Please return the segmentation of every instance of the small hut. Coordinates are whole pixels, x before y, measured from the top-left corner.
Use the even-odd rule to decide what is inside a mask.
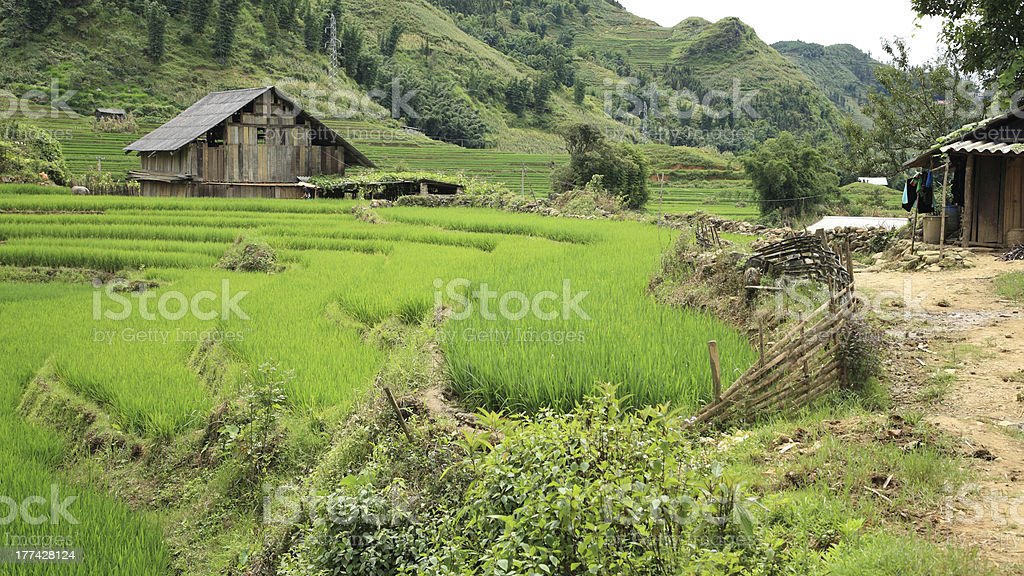
[[[140,182],[142,196],[208,196],[231,197],[300,198],[307,194],[305,179],[322,174],[344,174],[346,167],[352,165],[375,167],[372,162],[334,131],[305,111],[275,86],[210,93],[173,119],[125,148],[125,152],[137,152],[141,160],[141,170],[131,171],[129,175]]]
[[[118,108],[96,108],[94,112],[94,116],[96,120],[101,121],[126,122],[128,119],[128,114],[124,109]]]
[[[962,208],[962,245],[1002,248],[1024,242],[1024,111],[1015,111],[974,124],[968,125],[943,139],[941,143],[917,158],[907,163],[904,167],[932,170],[937,181],[945,176],[944,155],[948,155],[953,204]]]

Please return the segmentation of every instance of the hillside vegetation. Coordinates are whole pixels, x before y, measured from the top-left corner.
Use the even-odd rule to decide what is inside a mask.
[[[853,45],[843,44],[827,46],[797,41],[786,41],[773,44],[772,47],[802,69],[811,79],[840,110],[848,114],[861,124],[867,124],[869,120],[860,109],[868,103],[868,96],[874,91],[880,92],[884,90],[876,75],[877,68],[884,65]]]
[[[433,137],[465,146],[536,152],[560,152],[561,140],[553,134],[568,122],[587,121],[629,140],[742,149],[782,130],[812,134],[833,129],[840,114],[802,69],[762,42],[753,30],[733,17],[714,23],[691,18],[672,28],[663,28],[601,0],[542,0],[499,3],[488,0],[395,0],[386,4],[362,0],[222,0],[212,3],[183,0],[81,0],[58,5],[40,4],[0,8],[0,26],[5,57],[0,62],[0,84],[18,96],[34,90],[31,100],[59,105],[64,100],[79,113],[90,113],[94,106],[122,106],[142,120],[163,121],[212,90],[274,84],[297,96],[311,111],[320,116],[381,123],[393,116]],[[336,15],[337,59],[328,54],[330,14]],[[663,95],[656,100],[645,95],[653,85]]]

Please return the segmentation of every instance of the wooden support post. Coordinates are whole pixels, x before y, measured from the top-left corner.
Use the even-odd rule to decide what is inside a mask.
[[[915,203],[914,210],[914,214],[912,232],[912,237],[911,254],[916,256],[916,239],[918,219],[919,207],[919,198],[917,203]]]
[[[758,330],[759,336],[759,367],[763,368],[765,364],[765,348],[764,325],[764,321],[762,317],[759,321],[759,326]]]
[[[383,387],[384,392],[395,413],[401,427],[405,435],[410,442],[414,440],[411,431],[408,426],[402,413],[400,408],[391,391],[388,387]]]
[[[973,230],[974,179],[975,157],[973,154],[968,156],[965,177],[964,211],[961,216],[962,240],[962,245],[964,248],[968,247]]]
[[[942,192],[942,199],[940,203],[942,212],[941,216],[940,235],[940,257],[944,256],[946,225],[946,206],[949,187],[948,182],[950,166],[950,161],[947,161],[945,165]]]
[[[708,342],[710,366],[713,384],[714,396],[714,401],[717,402],[721,399],[721,387],[720,362],[719,353],[717,345],[717,341],[712,340]]]
[[[850,278],[850,281],[853,282],[854,274],[854,266],[853,261],[851,243],[848,235],[845,240],[844,255],[845,265]]]

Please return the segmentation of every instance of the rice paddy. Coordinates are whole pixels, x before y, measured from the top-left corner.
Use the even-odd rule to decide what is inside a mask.
[[[719,340],[726,379],[750,366],[755,357],[744,337],[711,317],[658,306],[645,289],[673,235],[668,231],[643,223],[568,220],[473,209],[390,208],[377,210],[384,223],[368,224],[351,215],[352,201],[271,201],[14,194],[0,196],[0,266],[77,268],[115,273],[157,285],[143,292],[118,292],[85,284],[0,284],[0,313],[5,354],[0,379],[0,470],[7,493],[31,492],[53,481],[91,499],[73,531],[88,554],[80,573],[132,574],[165,572],[167,561],[158,523],[137,515],[58,471],[65,447],[57,432],[25,421],[17,415],[25,389],[40,370],[49,369],[70,392],[106,411],[116,429],[149,439],[167,438],[201,429],[213,408],[214,389],[191,368],[189,361],[204,339],[217,338],[237,366],[254,366],[272,359],[297,373],[285,391],[291,410],[343,416],[369,387],[387,359],[387,353],[363,335],[380,322],[430,323],[440,305],[450,316],[438,329],[438,338],[454,389],[470,404],[511,411],[569,408],[602,382],[616,382],[634,405],[668,402],[690,411],[708,397],[711,388],[705,341]],[[229,272],[213,266],[238,237],[262,240],[275,248],[286,270],[276,274]],[[124,534],[129,525],[138,541],[121,543],[122,548],[100,545],[105,534]],[[187,307],[199,302],[200,314]]]
[[[418,170],[442,173],[460,172],[470,176],[505,185],[509,189],[523,194],[543,197],[551,193],[551,173],[554,168],[568,162],[567,154],[522,153],[488,149],[466,149],[381,124],[354,120],[327,120],[328,124],[385,170]],[[645,145],[640,148],[649,156],[652,169],[651,199],[648,211],[671,213],[701,211],[736,219],[754,219],[758,214],[750,183],[736,159],[706,150],[655,145]],[[47,115],[43,109],[34,109],[35,117],[24,120],[48,131],[62,143],[69,169],[76,174],[96,170],[97,166],[119,178],[138,165],[138,158],[122,153],[122,148],[158,126],[160,122],[148,121],[141,122],[136,133],[106,133],[95,129],[90,118]],[[24,186],[8,193],[41,194],[58,189]],[[666,181],[663,188],[654,180],[663,176]]]

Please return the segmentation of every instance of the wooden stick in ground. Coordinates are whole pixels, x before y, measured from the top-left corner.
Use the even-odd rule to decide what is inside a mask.
[[[717,341],[712,340],[708,342],[710,365],[714,391],[714,401],[716,402],[720,401],[721,393],[720,362]]]
[[[948,191],[948,183],[950,164],[947,160],[945,167],[942,191],[942,199],[940,204],[942,212],[941,216],[940,237],[940,257],[944,255],[945,238],[946,228],[946,206]]]
[[[388,387],[383,387],[384,392],[395,413],[401,427],[409,441],[413,441],[413,437],[411,431],[408,426],[402,413],[400,408],[391,391]]]
[[[765,349],[764,326],[764,320],[762,317],[759,321],[758,334],[759,332],[759,367],[763,369],[765,362]]]

